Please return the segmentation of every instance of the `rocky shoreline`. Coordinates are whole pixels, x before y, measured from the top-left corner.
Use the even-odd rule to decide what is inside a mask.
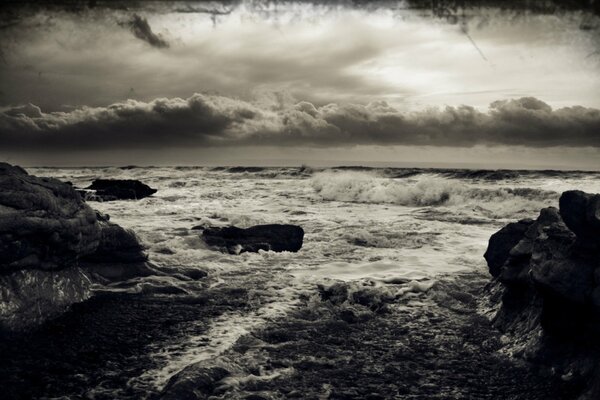
[[[293,308],[236,338],[233,345],[199,362],[190,362],[161,388],[141,378],[147,370],[160,370],[168,360],[150,356],[151,350],[174,347],[176,354],[183,339],[208,335],[212,321],[224,315],[245,315],[258,312],[278,299],[268,298],[255,286],[269,284],[238,271],[216,283],[200,269],[184,272],[151,264],[136,234],[111,222],[109,217],[90,208],[72,186],[54,179],[33,177],[19,167],[0,163],[0,354],[0,385],[8,398],[187,399],[227,398],[232,399],[415,399],[452,398],[505,399],[594,399],[600,397],[600,277],[600,196],[575,191],[562,194],[559,208],[544,208],[536,220],[523,220],[509,224],[491,237],[485,257],[493,280],[479,271],[440,277],[432,287],[411,291],[406,281],[385,285],[362,282],[312,285],[296,292]],[[294,225],[260,225],[248,229],[204,227],[201,237],[210,248],[241,257],[243,252],[274,251],[299,251],[305,230]],[[146,276],[158,278],[133,294],[111,290]],[[197,283],[193,294],[174,286],[165,286],[164,278]]]

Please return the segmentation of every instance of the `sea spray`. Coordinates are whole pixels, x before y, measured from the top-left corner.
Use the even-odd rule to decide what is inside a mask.
[[[392,204],[411,207],[434,207],[438,206],[455,207],[469,207],[474,210],[480,207],[487,209],[493,208],[500,212],[492,216],[507,217],[524,210],[537,209],[558,199],[558,193],[550,190],[524,187],[499,187],[495,185],[479,186],[469,185],[459,180],[447,178],[438,175],[424,174],[417,177],[398,179],[385,177],[378,171],[371,172],[361,171],[324,171],[313,175],[311,182],[312,187],[323,200],[349,202],[379,204]]]

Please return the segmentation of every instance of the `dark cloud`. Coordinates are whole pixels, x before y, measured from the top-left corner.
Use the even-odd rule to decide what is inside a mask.
[[[322,147],[362,145],[418,145],[468,147],[479,145],[516,145],[534,147],[550,147],[555,146],[600,148],[600,110],[576,106],[553,110],[549,105],[534,97],[497,101],[491,104],[486,113],[469,106],[434,108],[408,113],[400,112],[383,101],[363,105],[351,104],[330,104],[320,107],[304,101],[286,105],[248,102],[223,96],[196,94],[187,99],[175,98],[161,98],[148,102],[130,101],[97,108],[84,107],[68,112],[44,113],[39,107],[30,104],[5,110],[0,114],[0,148],[7,149],[40,150],[78,150],[159,148],[163,146],[220,146],[265,145],[286,146],[293,145]]]
[[[136,14],[134,14],[131,20],[126,24],[131,30],[136,37],[148,43],[152,46],[158,48],[169,48],[169,43],[164,40],[161,36],[154,33],[146,19]]]

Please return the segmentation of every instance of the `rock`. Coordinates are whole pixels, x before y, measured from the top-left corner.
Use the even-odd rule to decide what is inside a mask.
[[[600,195],[596,194],[589,199],[587,204],[586,215],[586,221],[596,232],[600,232]]]
[[[149,273],[143,248],[133,233],[109,222],[107,216],[95,211],[88,206],[72,186],[55,179],[34,177],[21,168],[0,162],[0,330],[11,331],[32,328],[65,311],[71,304],[82,301],[90,296],[90,278],[101,276],[105,279],[114,280]]]
[[[586,210],[588,201],[591,195],[577,190],[573,190],[571,191],[567,191],[562,194],[559,200],[559,207],[562,218],[570,230],[580,235],[586,230]]]
[[[36,270],[21,270],[0,276],[0,332],[10,332],[21,331],[41,324],[47,320],[57,316],[64,312],[74,303],[83,301],[91,296],[90,286],[91,282],[81,269],[75,268],[70,268],[51,272]]]
[[[538,287],[571,302],[583,305],[593,289],[594,279],[593,280],[594,267],[591,263],[573,253],[573,246],[577,239],[576,235],[561,221],[546,226],[534,242],[533,251],[531,259],[531,280]]]
[[[600,194],[593,195],[585,193],[581,191],[566,191],[561,196],[559,201],[560,207],[560,213],[567,227],[576,234],[580,246],[588,248],[600,248]]]
[[[330,301],[332,304],[339,305],[347,301],[349,293],[347,283],[337,282],[329,286],[325,286],[320,284],[317,287],[322,301]]]
[[[593,386],[594,380],[600,379],[593,371],[600,371],[600,283],[600,243],[599,214],[600,196],[577,191],[567,191],[562,194],[559,201],[560,211],[553,207],[542,209],[538,218],[527,226],[525,232],[519,223],[511,223],[492,236],[485,257],[494,280],[490,286],[490,301],[498,308],[493,320],[495,326],[506,333],[506,346],[511,347],[510,351],[536,363],[541,363],[566,376],[578,376],[584,386],[589,386],[584,398],[598,398],[600,394],[600,385]]]
[[[85,189],[95,191],[90,193],[84,192],[85,200],[96,201],[130,200],[138,200],[152,195],[158,191],[137,180],[123,180],[101,179],[97,179]]]
[[[510,223],[494,234],[490,238],[488,248],[484,255],[489,267],[489,271],[492,276],[496,277],[500,274],[500,270],[508,258],[510,250],[522,240],[526,231],[533,222],[532,220],[528,219],[513,223]]]
[[[142,262],[147,260],[147,256],[144,252],[144,248],[140,243],[135,233],[130,230],[125,229],[118,225],[108,222],[99,222],[100,230],[100,239],[96,250],[91,254],[85,257],[85,261],[98,263],[107,262],[120,262],[125,263]]]
[[[99,245],[100,228],[95,211],[85,204],[72,187],[55,179],[39,178],[29,175],[20,168],[0,164],[0,273],[31,268],[47,270],[57,270],[77,264],[79,257],[93,253]]]
[[[162,400],[200,400],[207,399],[213,392],[216,389],[217,383],[229,375],[229,371],[219,367],[207,367],[202,365],[202,363],[197,363],[187,367],[175,375],[170,379],[159,397]]]
[[[297,252],[302,247],[304,232],[301,227],[293,225],[286,225],[273,224],[269,225],[259,225],[244,229],[233,226],[221,228],[208,228],[203,231],[202,236],[205,242],[210,246],[216,247],[232,254],[238,254],[244,252],[257,252],[260,250],[280,252],[285,251]]]
[[[541,210],[537,219],[531,223],[518,243],[509,251],[509,255],[504,264],[500,269],[499,280],[505,284],[514,286],[519,285],[524,287],[530,284],[531,262],[535,240],[542,232],[544,228],[554,223],[562,222],[560,215],[557,209],[553,207],[548,207]]]

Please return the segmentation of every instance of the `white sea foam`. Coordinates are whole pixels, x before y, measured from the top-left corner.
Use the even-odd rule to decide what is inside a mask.
[[[156,349],[149,355],[160,367],[147,370],[141,375],[131,380],[128,385],[138,387],[152,387],[156,390],[160,390],[166,384],[170,377],[179,372],[189,365],[216,358],[228,349],[242,336],[259,328],[269,321],[283,317],[295,306],[296,302],[291,299],[286,299],[287,301],[270,303],[254,311],[244,315],[238,312],[226,313],[213,320],[208,330],[203,334],[188,336],[183,340],[170,346]]]
[[[481,214],[488,217],[511,217],[523,211],[535,210],[556,203],[559,193],[549,190],[543,190],[538,188],[498,186],[497,182],[474,184],[430,174],[408,179],[394,179],[382,176],[379,172],[352,171],[324,171],[314,175],[310,184],[323,200],[377,204],[393,204],[412,207],[443,206],[452,208],[458,211],[468,206],[473,211],[481,210]]]
[[[275,318],[283,318],[301,292],[314,291],[317,284],[339,280],[358,284],[371,282],[397,294],[426,291],[438,276],[466,270],[485,270],[484,252],[490,235],[506,222],[517,218],[535,217],[543,206],[557,205],[560,190],[579,189],[592,192],[600,191],[598,175],[503,174],[507,179],[467,179],[455,174],[416,173],[404,178],[389,178],[408,175],[373,171],[328,170],[317,172],[287,168],[256,170],[160,167],[127,169],[114,168],[30,169],[32,174],[57,177],[84,188],[95,178],[138,179],[159,190],[156,195],[139,201],[120,201],[89,204],[100,211],[111,215],[111,220],[136,232],[147,247],[151,261],[169,270],[184,272],[198,268],[208,272],[208,278],[192,281],[173,276],[137,278],[112,290],[152,292],[165,297],[179,290],[190,295],[221,286],[249,288],[256,296],[248,310],[233,311],[213,320],[207,332],[182,338],[171,346],[151,349],[160,367],[145,372],[136,384],[159,387],[174,373],[193,362],[212,359],[230,347],[238,338]],[[201,231],[191,229],[194,225],[212,226],[235,225],[244,227],[264,223],[291,223],[301,225],[305,232],[303,248],[297,253],[258,252],[233,255],[220,253],[208,247],[201,239]]]

